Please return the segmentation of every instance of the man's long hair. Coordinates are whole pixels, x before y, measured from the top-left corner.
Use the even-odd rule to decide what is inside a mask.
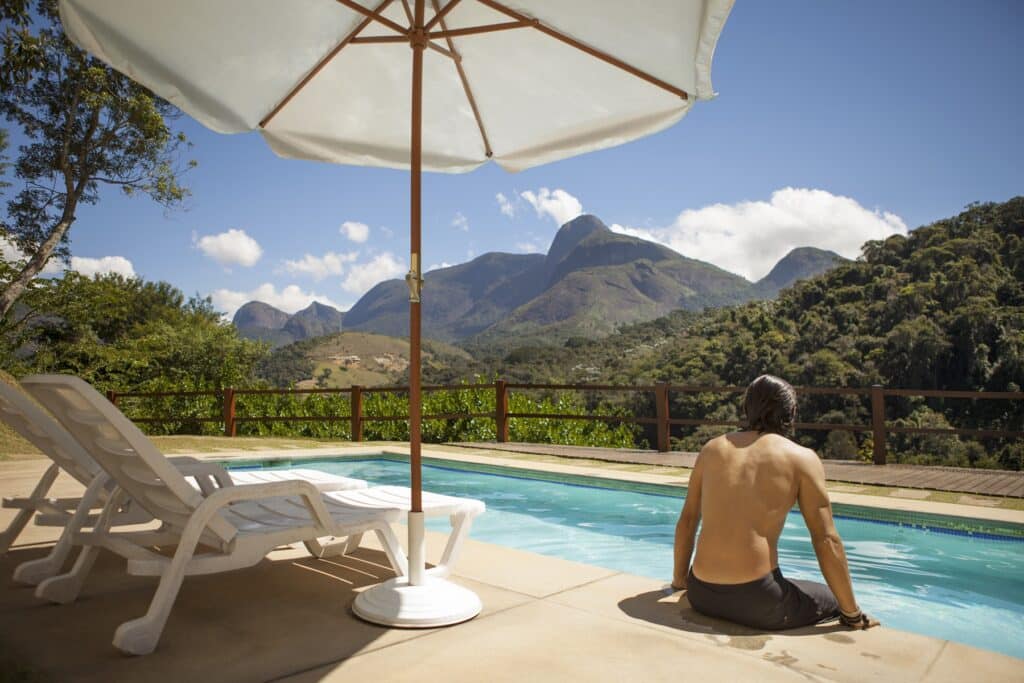
[[[747,429],[763,433],[775,433],[786,436],[792,433],[796,417],[797,401],[794,389],[788,382],[772,375],[763,375],[756,378],[748,387],[744,396],[744,408]]]

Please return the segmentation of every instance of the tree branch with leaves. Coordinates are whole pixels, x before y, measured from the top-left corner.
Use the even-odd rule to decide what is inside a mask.
[[[5,0],[0,16],[2,55],[0,74],[0,114],[17,127],[24,140],[12,165],[14,178],[23,185],[7,203],[6,213],[0,223],[0,234],[26,257],[0,283],[0,319],[5,319],[15,303],[51,258],[68,258],[68,234],[80,206],[99,202],[102,185],[118,186],[127,195],[144,194],[169,209],[180,206],[190,193],[180,182],[181,175],[196,162],[182,159],[182,152],[190,145],[183,134],[173,132],[168,124],[181,115],[177,108],[75,46],[65,35],[61,27],[55,0],[39,0],[31,13],[26,0]]]

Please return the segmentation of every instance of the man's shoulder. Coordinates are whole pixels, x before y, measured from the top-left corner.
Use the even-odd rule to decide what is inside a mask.
[[[784,435],[771,433],[762,435],[760,438],[766,441],[765,445],[771,452],[788,460],[799,467],[805,467],[821,461],[815,451],[799,444]]]
[[[733,433],[726,433],[713,438],[707,441],[700,450],[699,456],[706,457],[714,456],[719,454],[734,447],[729,438]]]
[[[814,450],[803,446],[783,436],[776,435],[780,442],[779,446],[781,451],[793,462],[799,466],[806,467],[816,465],[820,463],[820,458]]]

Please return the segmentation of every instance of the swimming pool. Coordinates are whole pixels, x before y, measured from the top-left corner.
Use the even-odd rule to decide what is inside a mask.
[[[914,516],[836,505],[837,526],[845,544],[858,600],[862,607],[891,627],[960,642],[1024,658],[1024,534],[1011,524],[998,529],[951,518]],[[683,500],[677,488],[558,475],[424,459],[423,488],[435,492],[484,499],[488,511],[474,522],[471,538],[668,581],[671,576],[674,528]],[[408,485],[408,463],[394,456],[302,461],[301,466],[364,479],[373,484]],[[780,567],[788,577],[822,580],[807,531],[798,513],[790,513],[779,546]],[[447,529],[447,520],[429,520],[427,528]]]

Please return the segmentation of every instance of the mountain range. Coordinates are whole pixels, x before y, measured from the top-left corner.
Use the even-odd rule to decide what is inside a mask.
[[[705,262],[689,258],[659,244],[612,231],[594,215],[583,215],[561,226],[547,254],[488,253],[462,264],[431,271],[424,276],[423,333],[426,338],[469,345],[502,343],[508,340],[560,343],[573,336],[597,337],[612,333],[619,325],[654,319],[676,309],[697,310],[770,298],[796,281],[817,275],[844,260],[833,252],[807,247],[792,250],[764,278],[755,283]],[[233,320],[242,336],[263,339],[275,346],[339,331],[343,328],[394,336],[408,335],[408,289],[404,281],[395,279],[378,283],[346,313],[317,302],[292,316],[261,302],[249,302],[239,309]]]
[[[314,302],[304,309],[290,315],[268,304],[257,301],[251,301],[240,307],[234,316],[233,322],[242,337],[265,341],[276,347],[307,339],[336,333],[341,331],[345,314],[331,306]]]

